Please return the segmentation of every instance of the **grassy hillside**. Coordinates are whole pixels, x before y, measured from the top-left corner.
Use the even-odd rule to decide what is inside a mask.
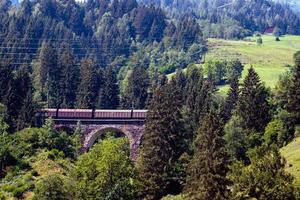
[[[252,64],[256,70],[259,74],[267,86],[274,87],[278,79],[279,75],[287,70],[287,65],[293,65],[293,54],[298,50],[300,50],[300,36],[292,36],[290,35],[281,37],[279,42],[275,41],[274,36],[270,36],[264,35],[262,37],[263,41],[263,45],[256,45],[256,37],[250,37],[245,40],[241,41],[237,41],[218,39],[209,39],[208,42],[209,50],[205,60],[212,59],[222,59],[226,60],[239,59],[249,68]],[[224,87],[220,90],[227,90]],[[245,69],[244,75],[246,71]]]
[[[296,137],[291,143],[286,146],[282,148],[281,152],[283,157],[286,159],[287,163],[286,170],[290,173],[295,177],[295,181],[300,187],[300,137]]]

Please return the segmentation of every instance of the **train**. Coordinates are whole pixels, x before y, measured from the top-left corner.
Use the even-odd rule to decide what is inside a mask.
[[[86,109],[56,109],[49,108],[45,109],[40,109],[39,113],[46,117],[50,117],[56,119],[145,119],[147,111],[148,110],[108,110]]]

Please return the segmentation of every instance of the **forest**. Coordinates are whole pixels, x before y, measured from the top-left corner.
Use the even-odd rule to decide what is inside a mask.
[[[82,199],[130,200],[137,199],[158,200],[217,200],[228,199],[287,200],[300,199],[300,180],[286,170],[288,165],[280,150],[299,137],[300,125],[300,51],[293,52],[293,65],[286,67],[286,73],[282,74],[275,88],[267,87],[254,68],[246,66],[239,59],[225,60],[217,57],[207,61],[208,38],[239,39],[254,35],[259,36],[271,29],[274,40],[285,34],[300,35],[300,15],[288,5],[266,0],[247,1],[243,0],[230,1],[224,0],[179,1],[119,0],[89,0],[80,3],[73,0],[24,0],[17,4],[7,0],[1,0],[0,5],[0,195],[0,200],[13,199],[51,200]],[[42,108],[99,109],[148,109],[144,133],[136,161],[131,159],[128,138],[116,136],[116,132],[108,131],[86,154],[81,151],[82,136],[83,132],[80,120],[73,131],[56,129],[54,120],[49,117],[41,127],[36,126],[36,111]],[[227,94],[219,92],[219,87],[229,85]],[[257,41],[257,45],[263,45],[263,41]]]

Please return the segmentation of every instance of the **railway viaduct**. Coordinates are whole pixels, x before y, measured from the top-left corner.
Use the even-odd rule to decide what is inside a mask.
[[[129,139],[131,157],[134,161],[137,157],[138,151],[144,131],[145,117],[147,110],[97,110],[99,111],[86,110],[64,109],[60,110],[48,109],[44,109],[43,111],[38,113],[44,118],[50,117],[54,120],[56,128],[61,129],[70,129],[74,130],[77,125],[78,121],[80,121],[82,132],[81,142],[82,144],[82,151],[85,152],[89,150],[94,144],[97,140],[101,139],[106,132],[111,131],[123,134]]]

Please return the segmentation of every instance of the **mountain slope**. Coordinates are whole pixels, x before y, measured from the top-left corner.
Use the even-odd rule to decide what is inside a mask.
[[[279,2],[281,3],[290,5],[293,10],[297,12],[300,12],[300,0],[276,0],[274,1]]]

